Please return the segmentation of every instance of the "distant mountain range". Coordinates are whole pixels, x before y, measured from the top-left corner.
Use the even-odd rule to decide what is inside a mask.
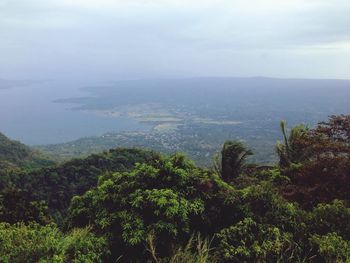
[[[24,80],[16,80],[0,79],[0,89],[6,89],[18,86],[25,86],[30,84],[36,81]]]

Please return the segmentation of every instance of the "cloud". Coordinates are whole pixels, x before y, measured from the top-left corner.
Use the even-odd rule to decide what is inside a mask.
[[[151,74],[170,75],[176,72],[185,75],[264,75],[296,77],[321,77],[325,74],[336,77],[350,77],[344,67],[349,58],[350,25],[350,2],[343,0],[283,0],[150,0],[0,0],[0,36],[2,40],[0,47],[0,70],[6,74],[13,74],[26,71],[30,74],[41,71],[43,75],[61,72],[97,72],[97,74],[113,76],[113,72],[122,72],[129,77]],[[290,60],[291,65],[286,70],[280,65]]]

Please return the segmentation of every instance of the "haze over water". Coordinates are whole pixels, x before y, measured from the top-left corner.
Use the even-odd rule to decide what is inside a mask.
[[[128,118],[102,116],[84,112],[71,110],[74,105],[70,104],[55,103],[54,100],[73,96],[87,96],[80,88],[85,84],[79,83],[52,81],[44,81],[30,84],[30,85],[5,89],[0,89],[0,131],[12,138],[23,142],[30,145],[60,143],[88,136],[100,135],[107,132],[118,131],[143,130],[147,129],[147,125],[142,125],[136,121]]]

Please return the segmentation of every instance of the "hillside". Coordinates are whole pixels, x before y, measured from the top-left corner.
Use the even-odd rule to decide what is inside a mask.
[[[79,195],[84,193],[91,188],[96,186],[99,176],[109,171],[118,171],[122,172],[131,170],[136,163],[150,162],[158,156],[158,155],[150,151],[134,149],[114,149],[98,154],[94,154],[84,159],[74,159],[62,164],[44,168],[32,170],[15,171],[6,176],[0,176],[0,195],[8,199],[18,198],[18,203],[23,202],[24,207],[32,201],[41,202],[48,206],[49,216],[54,216],[56,220],[60,221],[61,214],[64,214],[69,205],[71,198],[75,195]],[[15,201],[5,210],[17,210],[13,206],[18,207]],[[14,186],[17,191],[12,191]],[[12,222],[12,219],[7,220]]]
[[[0,133],[0,169],[11,168],[37,168],[47,166],[54,164],[54,162],[36,150],[34,150],[27,146],[17,141],[12,140],[5,136],[4,134]]]
[[[201,168],[182,154],[177,153],[170,156],[161,155],[151,151],[136,149],[114,149],[82,159],[74,159],[65,163],[35,170],[7,171],[0,179],[0,262],[7,262],[110,262],[173,262],[177,263],[248,262],[349,262],[350,258],[350,183],[350,115],[330,116],[329,121],[321,122],[314,128],[302,125],[287,129],[285,122],[281,122],[281,141],[275,145],[279,161],[278,165],[270,166],[249,163],[249,157],[254,153],[240,141],[226,141],[212,168]]]

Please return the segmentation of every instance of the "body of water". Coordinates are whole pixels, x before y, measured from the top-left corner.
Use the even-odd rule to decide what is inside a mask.
[[[85,84],[81,83],[68,83],[53,81],[43,81],[24,86],[5,89],[0,89],[0,131],[9,137],[20,141],[29,145],[34,145],[60,143],[65,142],[83,137],[101,135],[107,132],[134,131],[146,130],[151,127],[141,124],[133,119],[127,118],[102,116],[84,112],[71,110],[72,105],[52,102],[56,99],[78,96],[88,96],[80,88]]]

